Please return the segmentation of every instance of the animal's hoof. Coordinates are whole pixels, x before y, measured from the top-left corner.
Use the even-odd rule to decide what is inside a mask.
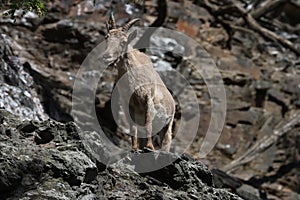
[[[147,145],[146,144],[146,148],[148,148],[154,150],[155,150],[154,146],[151,144]]]
[[[132,150],[137,151],[138,149],[137,145],[133,146],[132,145]]]
[[[154,152],[154,147],[153,149],[148,147],[144,147],[143,150],[144,153],[150,152]]]
[[[131,153],[142,153],[144,151],[137,149],[131,149]]]

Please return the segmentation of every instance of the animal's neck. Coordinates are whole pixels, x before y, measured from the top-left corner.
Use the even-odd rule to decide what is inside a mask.
[[[142,67],[146,65],[149,65],[151,62],[150,58],[146,55],[138,50],[139,49],[135,49],[131,46],[128,46],[127,51],[127,53],[122,56],[117,64],[117,68],[118,70],[119,76],[122,75],[127,72],[134,69],[135,68]]]

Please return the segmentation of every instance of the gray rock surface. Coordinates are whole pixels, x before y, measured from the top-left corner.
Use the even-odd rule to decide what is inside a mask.
[[[29,121],[25,123],[20,120],[17,116],[11,114],[1,108],[0,113],[1,124],[0,143],[0,158],[1,162],[0,167],[0,195],[2,199],[26,199],[30,198],[37,199],[113,199],[117,198],[128,199],[147,199],[151,198],[170,199],[224,199],[237,200],[241,198],[223,189],[214,188],[213,176],[206,166],[200,162],[183,155],[181,156],[175,154],[162,152],[157,156],[153,151],[153,160],[156,162],[162,162],[159,160],[167,160],[171,158],[176,160],[163,168],[154,171],[141,174],[136,173],[136,169],[146,163],[140,163],[139,158],[143,153],[138,156],[132,156],[133,154],[129,152],[128,156],[114,164],[108,165],[103,169],[101,165],[97,165],[97,161],[86,151],[79,138],[80,131],[74,123],[64,124],[51,120],[40,122]],[[43,135],[47,131],[53,134],[53,138],[38,144],[34,138],[41,136],[41,130],[43,130]]]
[[[12,51],[9,41],[5,37],[5,35],[0,35],[0,94],[0,108],[4,108],[9,111],[21,117],[23,120],[28,119],[43,120],[47,119],[47,114],[45,114],[44,110],[39,98],[33,85],[33,78],[24,69],[18,57],[16,57]]]

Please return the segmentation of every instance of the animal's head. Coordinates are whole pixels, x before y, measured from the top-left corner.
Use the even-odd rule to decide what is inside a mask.
[[[138,21],[140,20],[138,19],[134,19],[130,21],[126,24],[121,27],[117,27],[116,24],[113,14],[112,13],[109,20],[106,24],[107,31],[106,40],[106,49],[103,55],[103,59],[105,63],[109,65],[113,63],[116,63],[122,54],[126,52],[128,44],[134,39],[136,35],[136,31],[131,32],[133,33],[128,34],[128,30],[132,27],[132,25]]]

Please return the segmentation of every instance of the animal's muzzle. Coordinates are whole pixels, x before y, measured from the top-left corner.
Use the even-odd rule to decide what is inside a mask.
[[[103,61],[107,64],[111,64],[114,60],[113,56],[111,56],[113,55],[109,53],[105,53],[103,56]]]

